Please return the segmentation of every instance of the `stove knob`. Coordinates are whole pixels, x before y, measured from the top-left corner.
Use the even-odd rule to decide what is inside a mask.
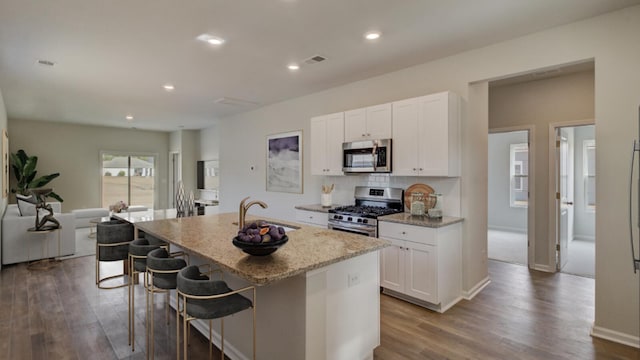
[[[352,217],[348,217],[347,221],[352,221]]]
[[[340,217],[337,215],[333,215],[333,219],[337,219]]]
[[[358,218],[357,221],[359,223],[360,223],[364,220],[359,218]]]
[[[339,215],[341,216],[338,216],[338,219],[341,220],[343,219],[343,216]]]
[[[364,219],[362,222],[365,224],[369,223],[368,222],[368,219]]]

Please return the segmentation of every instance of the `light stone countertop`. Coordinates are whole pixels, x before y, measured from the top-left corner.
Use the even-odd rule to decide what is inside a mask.
[[[383,216],[378,218],[378,221],[383,221],[411,225],[435,228],[439,228],[464,221],[464,218],[444,216],[444,217],[440,219],[436,219],[430,218],[426,216],[418,216],[412,215],[407,212]]]
[[[299,205],[295,206],[295,209],[310,211],[325,213],[328,213],[329,210],[337,207],[344,206],[339,204],[335,204],[329,207],[324,207],[319,204],[311,204],[309,205]]]
[[[238,220],[238,213],[224,213],[220,214],[134,222],[137,228],[178,246],[188,252],[194,253],[217,264],[224,270],[234,274],[255,285],[262,286],[370,252],[378,250],[390,245],[389,241],[344,232],[325,229],[263,217],[247,216],[246,222],[262,219],[268,222],[291,225],[300,229],[287,231],[288,242],[271,255],[265,256],[252,256],[235,247],[231,239],[237,235],[238,226],[233,224]]]

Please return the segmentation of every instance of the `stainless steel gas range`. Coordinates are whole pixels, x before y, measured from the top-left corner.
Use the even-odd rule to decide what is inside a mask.
[[[383,188],[359,186],[355,188],[355,205],[339,207],[329,210],[328,219],[328,228],[330,229],[359,234],[372,237],[377,237],[377,217],[392,214],[404,211],[404,190],[399,188]]]

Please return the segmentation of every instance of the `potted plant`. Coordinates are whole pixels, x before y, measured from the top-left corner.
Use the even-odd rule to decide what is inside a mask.
[[[36,178],[37,172],[35,169],[37,164],[38,159],[37,156],[28,156],[24,150],[20,149],[17,153],[11,155],[12,167],[17,181],[16,188],[12,188],[10,192],[28,196],[31,189],[41,188],[60,175],[61,174],[57,173],[41,176]],[[50,192],[45,196],[53,198],[63,203],[63,199],[59,195],[54,192]]]

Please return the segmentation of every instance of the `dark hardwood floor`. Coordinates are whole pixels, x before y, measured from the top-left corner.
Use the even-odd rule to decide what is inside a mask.
[[[463,301],[444,314],[438,314],[385,295],[381,295],[381,346],[375,350],[375,359],[640,359],[640,350],[588,336],[594,313],[594,280],[565,274],[550,274],[532,271],[520,266],[491,261],[489,267],[492,283],[471,301]],[[127,343],[127,289],[98,290],[94,283],[94,256],[64,260],[48,271],[31,271],[23,264],[4,267],[0,273],[0,359],[145,359],[144,318],[144,291],[137,285],[136,332],[136,351],[132,352]],[[171,311],[170,326],[166,327],[162,296],[158,296],[156,304],[156,359],[175,359],[175,313]],[[192,359],[207,359],[207,342],[196,330],[191,333],[190,355]],[[121,269],[116,262],[111,270]]]

